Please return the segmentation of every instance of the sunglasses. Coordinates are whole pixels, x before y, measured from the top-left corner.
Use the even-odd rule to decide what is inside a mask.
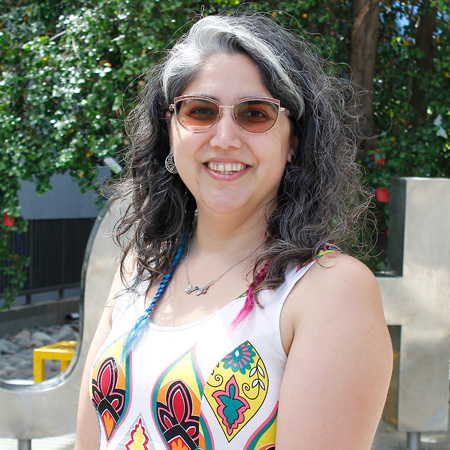
[[[229,106],[220,105],[216,100],[207,97],[186,95],[174,98],[174,103],[169,106],[169,110],[174,112],[179,124],[188,131],[196,133],[206,131],[214,126],[221,118],[223,108],[231,108],[234,121],[244,130],[250,133],[266,133],[276,125],[280,112],[284,112],[288,115],[288,110],[280,106],[280,101],[272,98],[245,98],[240,100]]]

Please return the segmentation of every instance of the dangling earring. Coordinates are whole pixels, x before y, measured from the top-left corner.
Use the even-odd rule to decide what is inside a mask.
[[[173,153],[169,153],[166,158],[165,161],[165,166],[168,172],[172,174],[177,174],[178,172],[175,163],[174,159],[174,155]]]

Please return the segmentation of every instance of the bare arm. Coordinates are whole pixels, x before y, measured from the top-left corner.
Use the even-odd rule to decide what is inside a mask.
[[[325,268],[316,263],[294,289],[284,307],[281,320],[283,342],[288,353],[288,360],[281,389],[277,429],[276,450],[369,450],[383,409],[392,370],[392,347],[384,317],[379,289],[374,276],[363,264],[348,256],[341,255],[333,257],[323,257],[323,264],[330,268]]]
[[[114,296],[121,290],[122,285],[119,273],[117,273],[114,278],[106,306],[101,317],[87,356],[80,389],[77,422],[77,427],[76,440],[74,450],[97,450],[99,447],[99,428],[97,416],[89,394],[89,381],[90,374],[94,360],[99,350],[109,333],[111,325],[111,316],[114,306]]]

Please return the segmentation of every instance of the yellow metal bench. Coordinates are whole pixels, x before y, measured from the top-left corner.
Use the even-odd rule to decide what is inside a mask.
[[[34,349],[33,354],[33,374],[35,383],[39,383],[45,379],[45,360],[49,359],[52,360],[61,360],[61,373],[65,370],[69,364],[73,356],[78,341],[62,341],[57,343]]]

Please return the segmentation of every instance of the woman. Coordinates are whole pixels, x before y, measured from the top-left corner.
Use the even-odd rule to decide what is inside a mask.
[[[391,372],[392,352],[376,280],[364,265],[328,243],[343,243],[358,234],[357,220],[368,206],[354,161],[355,145],[344,106],[344,83],[326,75],[320,59],[307,44],[263,16],[213,17],[201,18],[175,46],[152,75],[142,100],[130,119],[131,146],[127,179],[120,186],[116,199],[128,199],[129,205],[117,228],[117,236],[132,235],[128,241],[122,240],[123,258],[90,352],[81,389],[76,449],[131,449],[297,449],[357,450],[370,449],[385,400]]]

